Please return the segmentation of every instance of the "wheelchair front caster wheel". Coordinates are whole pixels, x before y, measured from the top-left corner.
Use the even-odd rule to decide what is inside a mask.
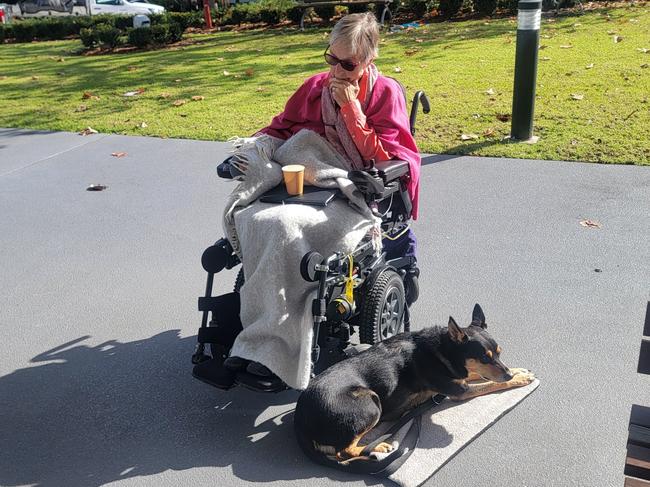
[[[301,275],[303,279],[309,282],[314,282],[318,280],[318,272],[316,266],[321,265],[324,259],[322,255],[317,252],[311,251],[306,254],[301,261],[300,268]]]

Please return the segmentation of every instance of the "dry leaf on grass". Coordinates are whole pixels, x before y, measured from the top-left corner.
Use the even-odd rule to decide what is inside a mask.
[[[252,68],[247,68],[244,73],[247,77],[252,77],[254,74],[254,69]]]
[[[135,90],[127,92],[122,95],[125,97],[130,97],[137,96],[145,92],[145,88],[139,88]]]
[[[415,37],[414,42],[418,43],[422,43],[423,41],[424,40],[420,38],[416,38]]]
[[[585,69],[592,69],[594,67],[594,63],[590,63],[589,65],[585,66]]]
[[[622,41],[623,39],[623,37],[616,35],[614,35],[613,38],[614,43],[618,43]]]
[[[186,104],[187,100],[181,99],[177,99],[179,100],[175,100],[172,104],[174,106],[181,106],[185,104]]]
[[[225,58],[221,57],[217,57],[216,60],[221,62],[225,60]]]
[[[485,137],[493,137],[496,135],[495,130],[494,128],[490,127],[483,131],[482,135]]]
[[[581,100],[585,97],[584,96],[583,94],[577,94],[573,93],[575,94],[571,94],[571,98],[574,100]]]
[[[85,189],[88,191],[102,191],[108,188],[107,187],[107,186],[100,184],[91,184]]]
[[[601,228],[602,226],[600,223],[594,220],[583,220],[579,222],[581,226],[589,228]]]
[[[75,112],[83,112],[87,110],[88,108],[87,106],[82,104],[83,105],[79,105],[75,110]]]
[[[495,95],[495,92],[493,88],[490,88],[484,92],[485,94],[490,95]]]
[[[137,70],[138,68],[135,66],[128,66],[127,68],[127,72],[128,71],[132,72]]]
[[[146,128],[148,127],[147,123],[143,121],[144,122],[142,122],[137,126],[140,128]]]
[[[563,49],[569,49],[574,47],[571,45],[560,45],[559,47]]]
[[[191,97],[192,101],[201,101],[205,99],[205,97],[200,95],[196,95]]]
[[[57,60],[57,62],[65,62],[65,58],[61,57],[60,56]]]
[[[258,86],[256,90],[258,92],[263,92],[268,90],[264,87],[260,86]]]
[[[511,118],[511,114],[497,114],[496,117],[499,121],[504,122],[509,122]]]
[[[86,136],[92,134],[96,134],[99,132],[94,129],[90,127],[88,127],[79,132],[79,135]]]
[[[178,83],[182,82],[182,79],[176,79],[174,80],[177,84]]]
[[[401,73],[402,71],[401,67],[397,66],[395,67],[394,67],[393,71],[396,73]]]
[[[475,134],[471,133],[469,134],[462,134],[460,137],[461,140],[465,141],[470,140],[474,140],[479,138],[479,136]]]
[[[32,78],[30,79],[35,80],[39,80],[39,76],[34,75],[30,77]]]
[[[99,96],[95,95],[91,92],[87,92],[89,91],[82,93],[82,99],[87,100],[87,99],[92,100],[99,100],[100,98]]]
[[[644,69],[648,68],[650,65],[647,63],[645,63],[639,66],[643,69]]]
[[[541,60],[544,61],[548,61],[552,59],[549,57],[542,57]]]
[[[419,48],[409,48],[403,53],[407,56],[411,56],[421,51],[420,50]]]
[[[126,156],[128,154],[125,152],[115,152],[111,153],[111,156],[118,158],[121,158]]]
[[[8,76],[2,75],[4,76],[0,76],[0,80],[4,80],[8,79]]]
[[[225,70],[223,72],[224,77],[225,76],[230,76],[231,73],[229,71]]]
[[[638,51],[645,54],[645,53],[649,53],[650,51],[650,49],[646,48],[637,48],[637,52]]]
[[[172,95],[169,93],[164,92],[159,95],[159,98],[165,99],[170,97]]]

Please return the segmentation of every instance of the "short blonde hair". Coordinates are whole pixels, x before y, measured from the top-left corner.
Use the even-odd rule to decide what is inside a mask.
[[[330,45],[340,42],[352,46],[352,52],[358,57],[360,61],[365,63],[370,61],[378,56],[378,48],[380,37],[378,24],[374,14],[369,12],[346,15],[337,22],[330,34]]]

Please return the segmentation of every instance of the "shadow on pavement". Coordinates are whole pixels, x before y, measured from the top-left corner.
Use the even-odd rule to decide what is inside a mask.
[[[229,467],[227,472],[214,471],[214,481],[233,474],[246,481],[265,482],[303,478],[326,477],[341,481],[352,477],[310,464],[299,449],[293,435],[292,414],[298,392],[288,391],[278,394],[257,394],[240,389],[223,392],[200,383],[190,376],[190,358],[195,342],[195,337],[180,338],[176,329],[146,339],[123,343],[112,341],[93,346],[83,343],[91,337],[85,336],[33,357],[30,365],[0,378],[0,485],[68,486],[100,486],[117,480],[197,467]]]

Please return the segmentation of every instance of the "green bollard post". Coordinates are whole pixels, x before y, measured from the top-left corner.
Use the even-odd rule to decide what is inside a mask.
[[[520,0],[518,4],[518,19],[513,97],[512,118],[510,140],[515,141],[533,143],[537,141],[539,137],[533,136],[533,120],[539,44],[539,34],[541,19],[541,0]]]

